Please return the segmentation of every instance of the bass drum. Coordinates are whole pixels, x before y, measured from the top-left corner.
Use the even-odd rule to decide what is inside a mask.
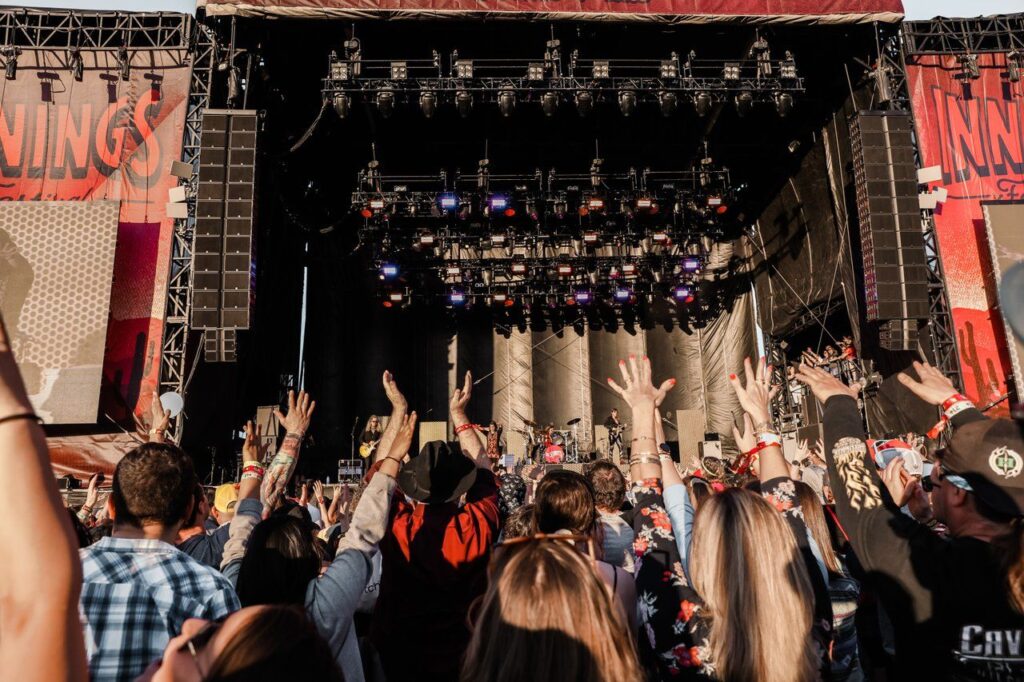
[[[565,438],[562,432],[555,431],[557,432],[552,432],[550,439],[552,444],[558,446],[564,447],[565,443]]]
[[[565,459],[565,451],[561,446],[552,444],[546,447],[544,455],[544,461],[548,464],[562,464]]]

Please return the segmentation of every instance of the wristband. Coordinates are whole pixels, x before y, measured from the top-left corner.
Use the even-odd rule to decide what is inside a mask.
[[[454,431],[455,435],[457,435],[465,431],[476,428],[474,424],[468,422],[459,426],[455,427]]]
[[[400,467],[403,463],[403,459],[395,457],[389,456],[388,456],[383,459],[388,460],[390,460],[395,461]]]
[[[252,466],[261,467],[263,466],[261,462],[254,460],[247,460],[243,462],[243,469]]]
[[[765,448],[773,445],[778,446],[782,446],[782,440],[780,435],[777,432],[769,431],[758,434],[758,451]]]
[[[240,481],[251,480],[262,480],[263,476],[262,472],[246,471],[241,474]]]
[[[318,505],[324,505],[325,501],[323,497],[318,497],[317,499]]]
[[[959,399],[951,403],[949,401],[943,404],[944,419],[949,420],[962,412],[975,407],[971,401],[959,395]]]
[[[42,424],[42,419],[32,412],[27,412],[25,413],[20,413],[11,415],[4,417],[0,417],[0,424],[17,420],[29,420],[34,421],[39,424]]]
[[[952,396],[941,403],[941,408],[944,412],[958,402],[965,401],[970,401],[967,397],[959,393],[952,394]]]

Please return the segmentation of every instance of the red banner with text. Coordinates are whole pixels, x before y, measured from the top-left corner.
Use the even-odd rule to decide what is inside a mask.
[[[979,56],[980,78],[970,78],[954,55],[919,56],[908,61],[908,75],[923,167],[942,166],[942,180],[931,184],[933,189],[945,188],[949,198],[936,209],[935,220],[941,258],[959,344],[961,367],[967,394],[980,405],[996,401],[1007,392],[1006,378],[1011,375],[1003,322],[1000,315],[982,202],[1024,198],[1024,92],[1020,84],[1008,81],[1005,54],[983,54]],[[1007,413],[1005,401],[997,411]]]
[[[27,52],[20,56],[16,79],[4,81],[0,103],[0,200],[25,201],[113,200],[121,202],[103,369],[100,418],[132,423],[131,414],[146,409],[158,383],[173,223],[166,215],[167,191],[178,182],[169,172],[171,161],[180,158],[190,76],[185,50],[131,52],[129,78],[123,81],[115,64],[88,63],[79,82],[68,69],[49,67],[63,60],[63,53]]]

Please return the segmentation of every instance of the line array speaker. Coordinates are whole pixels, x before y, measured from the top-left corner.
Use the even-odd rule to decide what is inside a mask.
[[[204,330],[232,330],[231,334],[207,334],[205,340],[207,360],[234,361],[234,330],[248,329],[250,324],[253,270],[253,216],[257,123],[256,110],[207,110],[203,116],[193,261],[192,327]]]

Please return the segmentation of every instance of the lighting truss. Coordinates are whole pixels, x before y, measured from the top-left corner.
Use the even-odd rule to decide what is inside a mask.
[[[462,115],[467,115],[475,103],[500,104],[503,115],[509,115],[517,102],[539,103],[550,116],[560,103],[574,103],[581,114],[585,114],[597,103],[617,103],[627,116],[637,104],[658,104],[667,116],[674,112],[680,103],[688,103],[704,114],[710,105],[742,99],[751,103],[777,103],[782,94],[789,103],[806,90],[792,53],[774,61],[766,50],[752,51],[741,60],[699,60],[692,51],[684,61],[675,51],[666,58],[582,58],[576,50],[565,63],[555,40],[549,42],[542,58],[514,59],[472,59],[455,51],[444,61],[435,50],[431,59],[362,59],[361,50],[346,49],[342,56],[331,52],[327,77],[322,80],[321,96],[345,116],[352,101],[379,102],[381,93],[402,104],[418,103],[426,92],[442,103],[455,104]]]

